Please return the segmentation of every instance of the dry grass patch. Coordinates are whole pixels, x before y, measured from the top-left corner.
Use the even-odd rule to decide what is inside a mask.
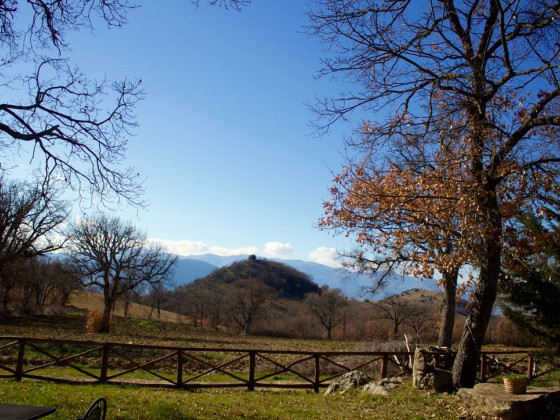
[[[89,291],[80,290],[72,292],[69,298],[68,305],[79,309],[103,311],[104,307],[103,297],[101,294]],[[155,308],[152,314],[152,319],[160,322],[181,323],[187,323],[191,321],[189,317],[166,311],[161,311],[159,317]],[[129,303],[128,316],[137,319],[149,319],[151,310],[150,306],[141,305],[137,303]],[[114,311],[114,316],[124,317],[125,313],[125,307],[124,302],[117,302]]]

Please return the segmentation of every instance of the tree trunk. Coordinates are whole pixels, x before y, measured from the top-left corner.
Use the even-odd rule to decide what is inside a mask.
[[[8,305],[9,299],[10,289],[6,287],[4,288],[4,292],[2,295],[2,313],[7,314],[9,313],[9,309]]]
[[[496,297],[501,258],[501,219],[498,205],[494,191],[486,191],[481,201],[486,211],[485,217],[486,225],[482,239],[483,243],[479,259],[479,278],[473,295],[470,313],[466,320],[464,328],[453,367],[453,382],[455,388],[472,388],[475,384],[477,369],[478,355],[490,320],[493,307]]]
[[[124,307],[124,317],[127,318],[129,317],[129,310],[130,300],[127,298],[125,298]]]
[[[452,337],[454,328],[455,316],[458,270],[451,270],[453,271],[443,273],[444,283],[444,292],[442,305],[440,315],[441,322],[439,331],[438,342],[438,347],[451,347],[452,343]]]
[[[60,305],[63,307],[67,305],[71,291],[62,290],[59,295],[60,299]]]
[[[106,333],[110,332],[110,322],[112,309],[111,305],[107,306],[106,304],[102,317],[102,326],[99,332]]]
[[[110,332],[110,323],[112,311],[114,307],[116,300],[115,298],[111,299],[109,295],[109,291],[105,289],[104,294],[104,309],[102,317],[102,324],[101,328],[99,332],[106,333]]]

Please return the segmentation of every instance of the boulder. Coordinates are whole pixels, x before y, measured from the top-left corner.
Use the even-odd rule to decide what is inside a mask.
[[[349,390],[357,388],[362,386],[368,383],[370,379],[365,373],[358,371],[350,371],[331,383],[323,395],[343,394]]]
[[[487,383],[481,383],[472,388],[463,388],[458,391],[458,395],[471,410],[483,413],[494,417],[503,420],[544,419],[551,419],[558,418],[560,411],[560,388],[555,388],[535,387],[529,386],[525,394],[514,395],[506,393],[503,384]]]
[[[402,381],[397,378],[385,378],[384,380],[372,382],[367,384],[363,387],[362,391],[369,394],[378,395],[388,396],[391,392],[397,389],[402,385]]]

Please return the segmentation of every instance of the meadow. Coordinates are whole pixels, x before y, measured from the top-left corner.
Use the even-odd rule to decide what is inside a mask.
[[[357,391],[344,394],[326,397],[309,390],[288,390],[268,389],[251,392],[241,389],[182,390],[109,385],[67,385],[24,378],[21,382],[5,378],[0,380],[0,393],[2,402],[38,405],[54,405],[58,409],[49,419],[69,419],[78,417],[96,397],[104,396],[109,404],[108,419],[240,419],[244,418],[263,419],[357,419],[361,418],[376,419],[458,419],[479,419],[483,417],[474,413],[469,413],[455,395],[430,393],[413,389],[410,378],[406,378],[403,386],[389,397],[366,395]],[[130,342],[150,344],[260,348],[312,350],[349,350],[364,349],[365,343],[352,342],[296,340],[262,337],[228,335],[222,332],[197,328],[181,323],[171,323],[128,318],[116,318],[113,332],[101,335],[85,331],[85,313],[78,310],[64,314],[6,319],[0,323],[0,334],[6,336],[22,336],[118,342]]]

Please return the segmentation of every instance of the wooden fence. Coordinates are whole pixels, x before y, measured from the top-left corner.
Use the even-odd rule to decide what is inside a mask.
[[[0,337],[0,377],[20,379],[27,378],[69,383],[92,383],[131,384],[139,386],[189,388],[243,387],[252,392],[256,387],[293,388],[312,389],[316,392],[330,384],[332,380],[352,370],[360,370],[373,377],[397,376],[410,372],[413,354],[409,352],[329,351],[330,352],[184,347],[135,344],[129,343],[102,343],[87,341],[10,337]],[[483,352],[481,356],[480,380],[484,381],[502,372],[518,372],[524,359],[528,376],[532,379],[536,375],[534,359],[526,352]],[[434,364],[442,363],[442,358],[449,357],[435,351],[432,355]],[[502,358],[519,355],[513,362]]]

